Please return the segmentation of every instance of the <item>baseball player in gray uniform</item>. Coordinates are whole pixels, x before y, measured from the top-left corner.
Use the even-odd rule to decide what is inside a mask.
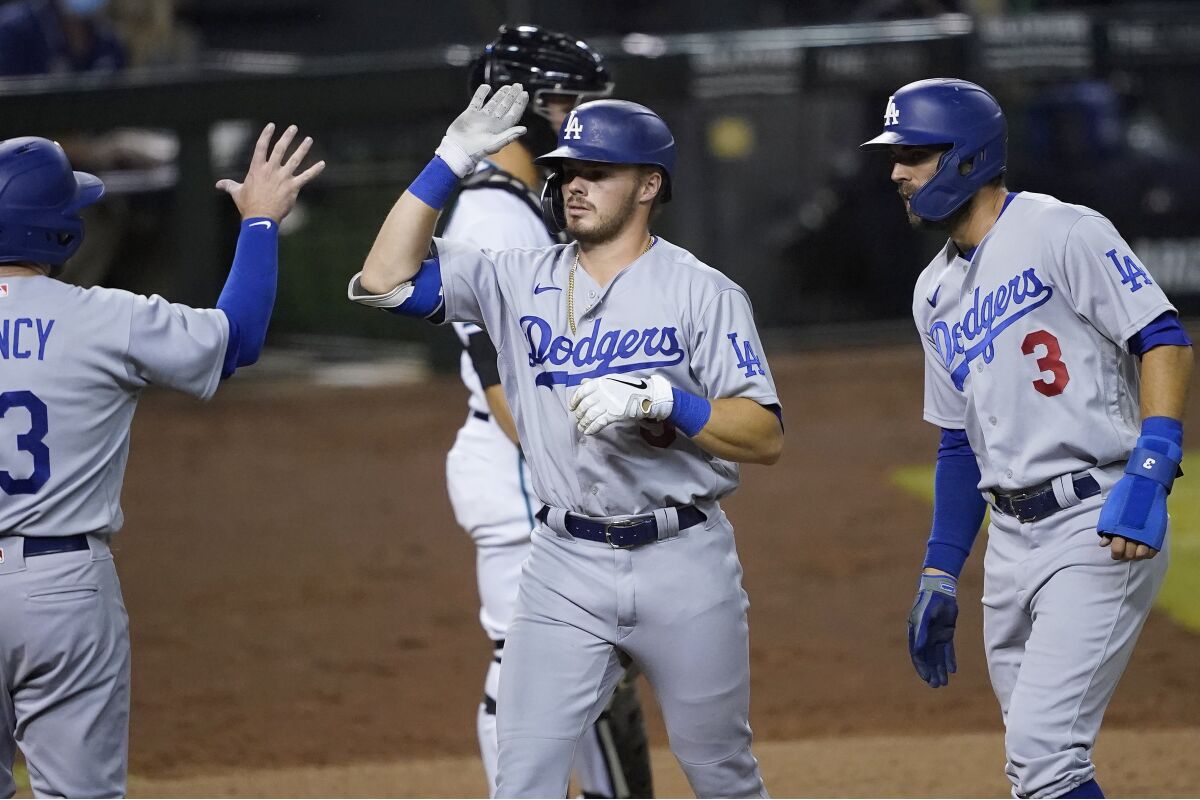
[[[300,188],[323,170],[323,161],[295,174],[312,143],[306,139],[287,155],[297,129],[289,128],[272,148],[273,125],[260,136],[244,183],[222,180],[217,186],[231,194],[243,218],[234,264],[216,308],[201,310],[111,289],[75,287],[51,277],[80,246],[84,232],[79,210],[99,200],[105,187],[95,176],[74,171],[58,144],[35,136],[0,141],[0,609],[0,797],[15,792],[12,770],[18,744],[25,756],[32,788],[37,797],[123,797],[126,785],[130,688],[130,650],[127,618],[108,542],[124,522],[119,501],[128,452],[131,420],[142,388],[157,384],[208,399],[221,379],[258,359],[275,297],[277,225],[293,207]]]
[[[1007,126],[998,103],[983,88],[963,80],[933,79],[908,84],[891,96],[882,133],[862,146],[891,152],[892,175],[913,226],[945,230],[950,239],[917,280],[912,307],[926,355],[924,418],[943,430],[936,468],[933,524],[917,595],[909,620],[909,650],[918,675],[932,687],[944,686],[956,668],[953,645],[957,580],[989,503],[992,509],[984,567],[984,634],[990,677],[1006,724],[1006,772],[1017,797],[1103,797],[1090,756],[1103,716],[1160,587],[1166,569],[1167,499],[1182,456],[1181,422],[1192,363],[1190,342],[1163,292],[1111,223],[1096,211],[1030,192],[1009,193],[1004,183]]]
[[[447,485],[456,520],[471,536],[477,547],[476,570],[480,599],[480,622],[493,644],[477,715],[477,734],[490,793],[494,792],[497,754],[496,702],[506,634],[515,609],[521,565],[527,557],[539,502],[533,492],[528,466],[518,446],[515,426],[500,384],[496,349],[487,333],[478,324],[455,322],[453,326],[464,347],[459,371],[469,392],[467,417],[446,459]],[[521,82],[532,96],[521,122],[527,133],[484,160],[448,201],[438,221],[438,236],[493,250],[546,247],[566,239],[563,232],[546,228],[534,186],[540,189],[544,179],[533,157],[554,147],[556,133],[570,110],[583,101],[610,95],[613,84],[600,56],[575,37],[530,25],[503,26],[470,67],[470,89]],[[612,702],[594,726],[583,734],[574,760],[578,786],[584,797],[649,797],[653,795],[647,739],[635,682],[628,676],[619,683]]]
[[[783,447],[779,402],[759,341],[749,300],[742,289],[680,248],[648,232],[652,207],[669,199],[676,151],[671,133],[656,113],[626,100],[594,100],[572,110],[559,132],[558,148],[537,160],[554,170],[542,193],[547,220],[573,235],[575,244],[533,249],[487,250],[432,237],[439,207],[479,160],[518,137],[527,96],[519,84],[500,88],[490,99],[485,85],[449,129],[433,160],[393,207],[349,293],[352,299],[415,317],[480,323],[496,344],[502,381],[541,506],[506,645],[498,699],[498,797],[556,797],[564,794],[577,740],[598,718],[629,660],[641,667],[660,701],[674,753],[698,796],[765,796],[748,726],[749,676],[747,605],[732,534],[718,501],[737,486],[739,461],[774,463]]]

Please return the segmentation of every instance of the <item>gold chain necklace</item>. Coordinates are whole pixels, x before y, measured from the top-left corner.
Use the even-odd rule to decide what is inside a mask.
[[[577,244],[576,253],[569,273],[567,299],[567,310],[569,326],[573,337],[577,333],[575,312],[574,310],[575,276],[577,270],[580,265],[579,258],[579,250]],[[652,234],[638,258],[646,254],[656,242],[656,238]]]

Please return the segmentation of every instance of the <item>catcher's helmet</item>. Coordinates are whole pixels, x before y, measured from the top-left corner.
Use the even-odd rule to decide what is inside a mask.
[[[585,43],[566,34],[531,25],[500,26],[497,38],[487,45],[471,66],[470,89],[472,93],[483,83],[493,87],[521,83],[531,98],[530,109],[544,117],[549,117],[546,107],[547,95],[567,95],[575,97],[577,103],[610,95],[614,84],[601,56]]]
[[[561,160],[568,159],[619,164],[651,165],[663,170],[663,183],[659,194],[660,202],[669,202],[671,195],[671,180],[676,158],[675,142],[669,128],[657,114],[645,106],[625,100],[603,99],[581,104],[569,114],[559,132],[557,148],[535,159],[535,163],[549,167],[552,171],[542,191],[543,217],[548,225],[558,230],[564,229],[566,223],[561,183]]]
[[[1003,112],[994,97],[980,86],[963,80],[938,78],[918,81],[903,86],[890,97],[884,117],[884,132],[860,146],[865,149],[885,149],[893,145],[927,146],[932,145],[948,145],[949,149],[941,156],[937,171],[929,181],[908,200],[912,212],[922,218],[934,221],[946,219],[983,186],[1005,170],[1007,129]]]
[[[81,209],[97,201],[104,193],[104,185],[95,175],[73,171],[65,153],[57,143],[38,137],[21,137],[0,141],[0,263],[28,262],[60,266],[76,252],[83,240],[84,224],[79,214]]]

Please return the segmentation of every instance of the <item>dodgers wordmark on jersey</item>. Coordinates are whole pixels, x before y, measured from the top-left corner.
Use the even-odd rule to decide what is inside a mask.
[[[173,388],[207,400],[218,386],[229,333],[227,316],[219,310],[201,310],[103,287],[86,289],[43,276],[0,277],[0,496],[0,530],[31,536],[64,536],[85,533],[109,534],[121,529],[123,518],[119,503],[128,450],[130,425],[140,391],[150,384]]]
[[[1109,221],[1093,210],[1034,193],[1019,192],[967,260],[950,241],[922,273],[914,291],[913,313],[926,350],[925,420],[944,428],[965,429],[982,473],[980,488],[1018,489],[1126,459],[1138,436],[1139,406],[1137,358],[1128,351],[1127,340],[1162,312],[1175,310]]]
[[[638,437],[627,436],[630,423],[616,424],[592,437],[581,434],[568,407],[570,396],[583,379],[612,375],[659,374],[683,390],[708,398],[746,397],[769,407],[780,403],[767,364],[762,358],[750,302],[740,287],[681,248],[661,239],[602,289],[580,268],[574,278],[578,336],[567,336],[568,275],[575,257],[575,245],[500,251],[482,250],[443,239],[434,239],[441,272],[446,320],[480,322],[496,343],[502,381],[532,467],[535,493],[546,504],[595,517],[645,513],[664,507],[718,499],[737,488],[738,466],[709,454],[667,425],[643,422]]]

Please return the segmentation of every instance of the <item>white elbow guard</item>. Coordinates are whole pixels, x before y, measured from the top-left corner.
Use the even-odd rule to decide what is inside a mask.
[[[384,294],[375,295],[365,292],[361,284],[361,271],[351,278],[346,292],[349,300],[365,305],[380,308],[395,308],[401,305],[413,295],[415,288],[414,281],[407,281],[400,284],[390,291]]]

